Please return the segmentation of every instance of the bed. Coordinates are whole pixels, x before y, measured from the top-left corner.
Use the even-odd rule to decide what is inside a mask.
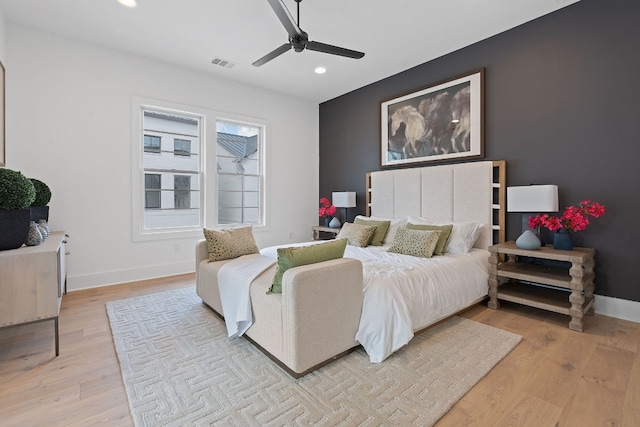
[[[450,165],[374,172],[367,175],[367,217],[393,220],[382,246],[369,246],[364,248],[348,245],[344,256],[362,261],[364,300],[356,340],[363,346],[373,363],[378,363],[409,342],[416,332],[471,306],[485,299],[488,293],[488,245],[504,241],[504,201],[506,165],[504,161],[487,161]],[[461,250],[428,259],[388,252],[396,230],[408,222],[419,223],[425,219],[429,222],[463,224],[479,223],[483,225],[467,254]],[[282,245],[263,249],[260,254],[277,259],[277,248],[293,245]],[[296,246],[315,244],[319,242],[307,242]]]
[[[250,304],[255,320],[244,335],[292,375],[299,377],[338,357],[359,344],[364,347],[372,363],[379,363],[408,342],[416,332],[482,301],[488,295],[488,245],[504,241],[506,165],[504,161],[484,161],[459,164],[379,171],[367,174],[366,213],[364,220],[387,219],[391,224],[380,246],[362,248],[348,245],[343,258],[292,268],[284,273],[282,294],[264,295],[274,278],[276,265],[272,265],[250,283]],[[387,251],[395,243],[395,234],[409,222],[418,224],[422,221],[455,224],[445,254],[426,259]],[[206,261],[206,246],[201,241],[196,249],[197,291],[207,305],[223,318],[227,310],[222,307],[218,290],[218,273],[225,264],[235,264],[234,260],[211,262]],[[267,247],[254,255],[276,261],[280,247],[320,245],[321,241]],[[465,238],[466,252],[453,243],[456,230]],[[459,230],[469,230],[468,224],[473,224],[474,233],[465,233]],[[345,273],[338,273],[337,268],[343,268]]]

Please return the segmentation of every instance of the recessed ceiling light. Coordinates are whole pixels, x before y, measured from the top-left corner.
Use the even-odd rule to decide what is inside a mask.
[[[127,7],[133,8],[137,7],[137,3],[136,0],[118,0],[119,3]]]
[[[320,66],[314,69],[315,73],[319,74],[323,74],[327,72],[326,68]]]

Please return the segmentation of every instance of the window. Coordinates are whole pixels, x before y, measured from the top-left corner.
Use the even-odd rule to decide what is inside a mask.
[[[144,148],[142,152],[142,172],[144,176],[144,206],[142,216],[141,233],[151,233],[202,229],[202,216],[200,210],[200,172],[201,168],[199,150],[201,127],[201,117],[173,110],[145,107],[142,111],[142,119]]]
[[[175,138],[174,141],[174,155],[183,156],[187,156],[187,157],[191,155],[191,147],[190,149],[191,142],[188,140]]]
[[[265,151],[267,123],[259,119],[226,114],[216,111],[134,96],[132,100],[132,174],[132,237],[134,241],[142,241],[202,237],[202,227],[210,228],[232,224],[250,224],[257,228],[266,228],[266,203],[268,192],[265,169],[266,160]]]
[[[160,153],[161,149],[161,139],[159,136],[145,135],[144,136],[144,151],[150,153]]]
[[[157,174],[145,174],[145,208],[150,209],[157,208],[161,207],[160,201],[161,179],[161,175]]]
[[[264,126],[252,124],[218,120],[216,125],[217,133],[217,154],[218,224],[230,224],[234,223],[247,224],[264,224],[262,188],[263,172],[261,155]]]
[[[177,209],[187,209],[191,207],[190,199],[191,195],[190,176],[182,175],[174,175],[174,207]]]

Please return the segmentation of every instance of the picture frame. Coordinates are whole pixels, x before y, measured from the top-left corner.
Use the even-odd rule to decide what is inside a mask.
[[[381,156],[381,168],[392,167],[459,160],[484,158],[484,67],[459,76],[380,102]]]
[[[0,124],[0,167],[6,166],[6,156],[5,133],[5,69],[3,63],[0,61]]]

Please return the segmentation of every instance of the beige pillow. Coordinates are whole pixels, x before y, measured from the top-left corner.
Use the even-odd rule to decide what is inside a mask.
[[[395,235],[392,245],[387,251],[390,252],[419,257],[430,258],[433,254],[435,248],[441,233],[440,231],[433,231],[417,230],[405,228],[400,228]]]
[[[232,229],[216,230],[202,229],[207,243],[207,248],[210,262],[235,258],[244,255],[258,253],[259,251],[254,239],[251,226]]]
[[[336,239],[347,239],[349,245],[363,247],[367,247],[376,229],[376,226],[368,226],[350,223],[345,223],[339,233]]]

